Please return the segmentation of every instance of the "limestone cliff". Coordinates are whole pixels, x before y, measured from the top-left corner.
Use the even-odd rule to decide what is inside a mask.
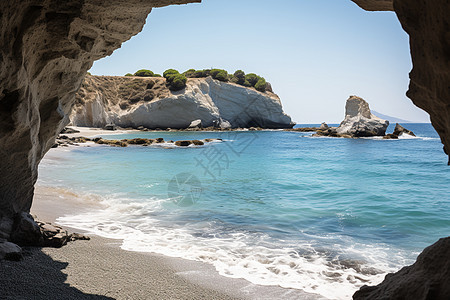
[[[186,88],[177,92],[172,92],[168,89],[164,78],[100,76],[87,76],[77,96],[77,101],[70,116],[71,124],[78,126],[102,127],[110,123],[123,127],[136,127],[143,126],[150,129],[159,128],[186,128],[195,120],[201,120],[203,127],[216,126],[223,122],[231,124],[231,127],[246,127],[257,126],[265,128],[291,128],[294,124],[289,116],[283,112],[281,102],[277,95],[271,92],[261,93],[252,88],[247,88],[236,84],[223,82],[210,78],[192,78],[188,79]]]

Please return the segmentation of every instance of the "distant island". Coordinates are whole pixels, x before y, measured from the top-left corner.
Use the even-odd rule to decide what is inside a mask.
[[[391,123],[413,123],[413,122],[406,120],[391,116],[380,113],[374,110],[372,110],[373,114],[374,114],[383,119],[387,120]]]

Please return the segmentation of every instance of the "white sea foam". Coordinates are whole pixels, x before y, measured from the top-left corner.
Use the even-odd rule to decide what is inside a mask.
[[[129,199],[112,197],[103,201],[104,209],[92,210],[83,214],[61,217],[57,220],[59,224],[85,230],[101,236],[123,240],[122,248],[126,250],[157,253],[169,256],[211,263],[221,275],[236,278],[243,278],[253,283],[263,285],[278,285],[282,287],[300,289],[312,293],[318,293],[328,298],[337,299],[348,299],[361,286],[365,284],[373,285],[382,281],[386,272],[395,271],[403,262],[401,253],[397,253],[399,265],[389,265],[396,253],[384,245],[368,245],[355,243],[348,238],[330,235],[316,236],[301,232],[299,241],[276,241],[265,233],[250,233],[234,228],[224,228],[222,222],[200,221],[196,223],[180,224],[176,222],[166,222],[159,220],[157,216],[163,212],[163,207],[169,205],[170,199],[154,200],[144,203]],[[362,258],[358,261],[347,259],[355,257]],[[333,245],[327,250],[323,245]]]

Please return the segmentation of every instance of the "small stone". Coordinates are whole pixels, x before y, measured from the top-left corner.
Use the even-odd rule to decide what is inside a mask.
[[[201,119],[197,119],[197,120],[192,121],[189,126],[188,128],[193,129],[198,128],[202,128],[202,123]]]
[[[79,233],[73,233],[70,235],[70,239],[71,241],[80,240],[90,240],[90,237],[83,235]]]
[[[6,260],[10,260],[17,261],[22,259],[22,248],[17,245],[13,243],[7,241],[4,241],[0,242],[0,260],[4,259]]]

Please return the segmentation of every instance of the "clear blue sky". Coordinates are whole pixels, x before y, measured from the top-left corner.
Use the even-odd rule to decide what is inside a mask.
[[[349,95],[357,95],[368,101],[371,108],[381,113],[417,122],[429,122],[428,115],[413,105],[405,95],[408,85],[408,74],[412,67],[409,51],[408,36],[402,29],[394,13],[390,12],[365,12],[349,0],[285,0],[276,2],[261,0],[203,0],[203,4],[192,4],[154,9],[148,18],[143,31],[126,43],[111,56],[96,62],[90,72],[97,75],[123,75],[144,68],[160,74],[169,67],[184,71],[188,69],[221,68],[233,72],[238,69],[259,74],[271,82],[274,90],[281,98],[285,111],[298,123],[340,122],[344,118],[345,102]]]

